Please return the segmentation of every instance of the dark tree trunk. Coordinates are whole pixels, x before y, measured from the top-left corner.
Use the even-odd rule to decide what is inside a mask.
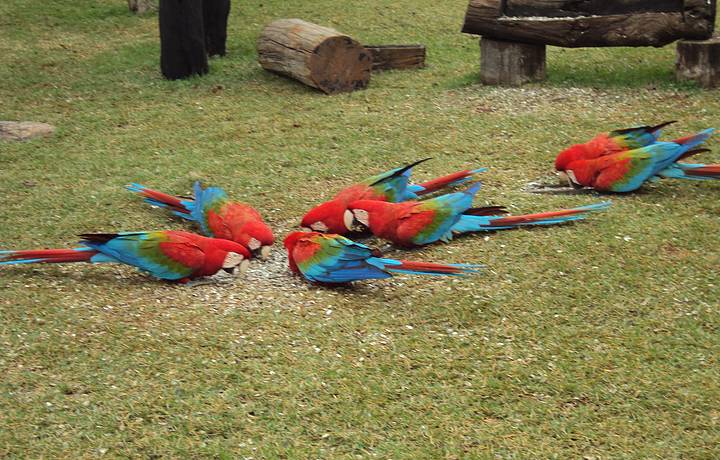
[[[205,42],[205,34],[203,24],[203,0],[160,0],[159,17],[161,48],[161,70],[164,77],[171,80],[186,78],[193,75],[202,75],[208,73],[208,63]]]
[[[205,43],[208,56],[213,56],[218,55],[223,57],[226,53],[227,23],[230,10],[230,0],[203,0],[203,13],[205,33]]]

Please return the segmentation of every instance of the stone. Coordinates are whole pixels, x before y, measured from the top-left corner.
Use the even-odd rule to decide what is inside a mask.
[[[0,121],[0,140],[19,141],[23,141],[39,137],[49,136],[55,132],[55,126],[45,123],[26,121],[16,122],[18,121]]]

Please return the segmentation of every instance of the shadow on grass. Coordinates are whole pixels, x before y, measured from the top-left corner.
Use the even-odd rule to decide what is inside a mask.
[[[548,47],[546,67],[547,80],[536,84],[545,87],[635,88],[701,91],[700,87],[692,81],[677,81],[674,76],[675,56],[674,45],[661,48],[642,47],[638,48],[617,47],[613,48],[566,48]],[[441,84],[447,89],[457,89],[481,84],[479,70],[455,77]]]

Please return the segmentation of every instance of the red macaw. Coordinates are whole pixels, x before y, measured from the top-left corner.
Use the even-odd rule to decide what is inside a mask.
[[[302,276],[311,282],[328,283],[346,283],[360,280],[389,278],[393,273],[423,275],[464,275],[476,272],[480,266],[469,264],[438,264],[383,258],[379,252],[340,235],[298,231],[289,234],[283,242],[288,251],[289,265],[292,272]]]
[[[662,128],[676,122],[670,121],[653,126],[644,126],[614,130],[608,133],[601,133],[585,143],[572,145],[558,154],[555,161],[555,167],[557,171],[564,171],[569,163],[581,159],[593,159],[602,156],[642,148],[658,142]],[[697,146],[706,140],[714,130],[710,129],[697,134],[676,139],[671,142],[688,146],[688,150]]]
[[[503,216],[504,208],[495,206],[483,208],[471,208],[474,196],[481,186],[477,183],[464,191],[440,196],[429,200],[395,203],[361,200],[350,203],[348,212],[353,220],[364,228],[368,228],[375,236],[390,241],[399,246],[406,247],[420,246],[440,241],[448,242],[456,234],[481,231],[491,231],[516,228],[523,226],[558,224],[585,218],[588,212],[606,209],[612,203],[604,202],[571,209],[518,216]]]
[[[312,209],[302,218],[301,226],[308,230],[338,234],[345,234],[351,231],[348,225],[352,223],[344,220],[346,210],[349,203],[361,199],[394,202],[398,202],[416,199],[420,196],[434,192],[445,187],[458,185],[468,180],[478,173],[486,169],[464,170],[420,184],[409,184],[409,177],[414,166],[430,159],[429,158],[373,176],[340,191],[329,201],[321,204]]]
[[[679,161],[697,153],[707,151],[707,149],[690,149],[708,138],[714,129],[707,129],[693,136],[681,139],[680,142],[656,142],[641,148],[601,156],[589,159],[579,158],[571,160],[564,164],[561,173],[573,186],[591,187],[598,191],[619,192],[631,192],[641,187],[644,182],[661,178],[673,178],[699,180],[720,180],[720,164],[713,165],[684,163]]]
[[[133,183],[126,186],[130,191],[138,193],[144,197],[146,202],[152,205],[167,208],[180,217],[199,223],[204,235],[211,237],[227,239],[242,244],[256,255],[266,258],[274,241],[274,237],[271,229],[263,220],[258,211],[248,204],[231,200],[223,189],[218,187],[210,187],[203,189],[198,181],[194,185],[194,198],[190,198],[170,195],[151,189],[139,184]]]
[[[676,122],[677,121],[669,121],[653,126],[643,126],[619,129],[606,133],[599,134],[587,142],[580,144],[575,144],[560,152],[556,158],[556,170],[563,170],[568,161],[580,158],[587,159],[596,158],[600,156],[630,150],[647,146],[658,141],[662,128]]]
[[[82,247],[68,249],[12,250],[0,251],[0,265],[35,263],[63,263],[78,262],[101,263],[121,263],[133,266],[157,278],[185,283],[196,278],[210,276],[221,270],[231,273],[244,272],[247,268],[251,254],[243,245],[229,240],[204,237],[193,233],[177,231],[156,231],[152,232],[129,232],[110,234],[82,234]]]

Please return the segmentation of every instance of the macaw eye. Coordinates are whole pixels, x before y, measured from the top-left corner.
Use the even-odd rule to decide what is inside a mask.
[[[324,222],[320,221],[311,224],[310,228],[315,231],[320,232],[326,232],[328,231],[328,227]]]

